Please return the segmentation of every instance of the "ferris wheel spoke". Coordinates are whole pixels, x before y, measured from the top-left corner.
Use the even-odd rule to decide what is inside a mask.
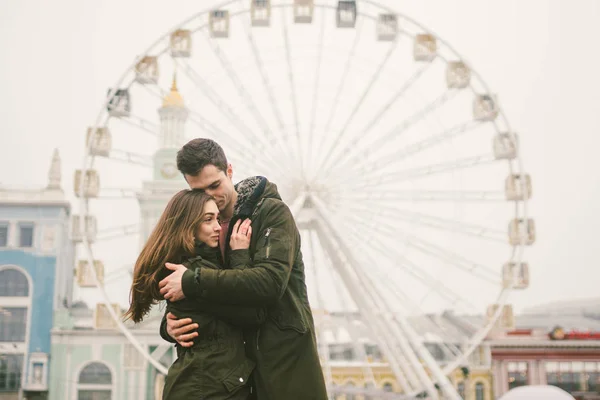
[[[407,309],[411,311],[415,318],[427,318],[437,331],[431,332],[437,336],[440,330],[446,338],[452,338],[453,334],[448,331],[447,327],[441,324],[437,320],[436,315],[428,315],[421,307],[421,305],[414,302],[412,298],[406,294],[401,289],[402,285],[395,283],[393,275],[383,273],[375,269],[369,270],[377,275],[378,281],[387,287],[388,293],[397,299],[396,304],[402,304],[407,305]],[[451,341],[449,342],[441,341],[437,343],[442,349],[449,359],[453,359],[461,355],[461,350],[456,344]],[[365,255],[370,255],[371,259],[377,259],[377,255],[374,255],[371,248],[365,248]],[[428,332],[421,332],[422,336]],[[423,338],[423,344],[427,341]]]
[[[259,135],[255,132],[239,118],[237,114],[225,100],[191,67],[187,61],[181,61],[175,60],[176,64],[190,80],[198,90],[201,93],[208,99],[223,116],[227,120],[231,122],[243,137],[251,136],[255,140],[260,141]],[[195,112],[195,114],[201,114],[196,112]]]
[[[242,152],[238,149],[244,145],[240,144],[239,141],[233,138],[226,132],[217,127],[217,124],[212,123],[209,121],[199,113],[192,109],[188,109],[189,113],[189,118],[191,122],[200,127],[203,131],[207,131],[212,133],[214,137],[218,137],[222,140],[230,144],[235,142],[235,145],[230,145],[235,153],[237,151],[240,156],[247,154],[253,150],[249,147],[245,147]],[[143,88],[160,101],[167,95],[166,91],[157,86],[145,85],[141,85]],[[211,92],[210,88],[202,86],[199,91],[205,94]],[[226,108],[226,104],[216,103],[217,109],[222,110]],[[188,75],[188,77],[194,84],[198,85],[194,78]],[[182,68],[185,74],[188,70],[193,72],[192,68]],[[176,65],[182,66],[181,65],[176,62]],[[158,126],[155,131],[158,132]],[[219,107],[220,104],[223,107]]]
[[[402,96],[408,91],[411,87],[433,63],[427,63],[420,67],[391,98],[376,114],[362,130],[358,131],[361,138],[368,137],[368,134],[373,128]],[[354,147],[358,139],[354,136],[350,139]],[[332,164],[335,165],[335,159]]]
[[[366,171],[361,173],[362,179],[368,179],[376,176],[373,170],[375,162],[372,160],[377,160],[376,165],[385,165],[389,167],[404,161],[424,151],[443,144],[447,141],[454,139],[484,125],[478,121],[469,121],[446,130],[439,134],[430,137],[418,142],[411,144],[400,149],[392,154],[385,157],[377,157],[376,153],[365,155],[364,159],[356,160],[353,164],[353,168],[358,171]],[[366,159],[370,156],[371,160]]]
[[[158,136],[159,130],[158,126],[154,123],[137,116],[133,115],[129,115],[128,117],[111,117],[111,119],[121,121],[129,125],[151,134],[154,136]]]
[[[343,138],[354,117],[371,91],[376,82],[380,76],[382,71],[386,65],[397,46],[397,39],[394,39],[385,56],[379,64],[376,70],[372,75],[368,83],[354,107],[337,135],[333,138],[331,146],[327,146],[327,150],[325,150],[323,157],[317,157],[317,161],[315,169],[316,173],[331,164],[332,159],[332,155],[337,148],[343,143],[342,137]]]
[[[274,164],[269,163],[262,157],[258,157],[257,148],[248,147],[243,144],[241,144],[233,138],[226,132],[219,128],[218,126],[196,112],[190,112],[190,122],[199,127],[203,132],[207,132],[211,136],[218,139],[225,144],[229,153],[229,150],[237,156],[238,163],[251,171],[257,166],[261,166],[269,171],[273,166]],[[253,159],[254,166],[250,164],[250,159]]]
[[[318,104],[319,85],[320,83],[322,59],[324,39],[325,21],[325,17],[323,14],[321,24],[321,28],[319,37],[318,52],[318,57],[316,65],[316,70],[314,82],[312,101],[311,112],[308,136],[308,142],[306,148],[307,153],[305,159],[307,163],[311,163],[311,154],[316,153],[313,149],[313,137],[315,125],[316,112]]]
[[[337,192],[334,198],[355,201],[365,201],[369,202],[374,201],[407,202],[502,202],[506,202],[506,196],[504,192],[500,191],[452,190],[395,190],[391,189],[386,191],[362,193],[350,192]]]
[[[435,398],[437,397],[437,391],[434,387],[429,375],[425,370],[422,361],[430,368],[440,368],[434,360],[427,360],[426,357],[430,353],[423,353],[422,343],[419,343],[417,334],[409,326],[404,315],[398,315],[393,319],[389,318],[393,314],[388,304],[381,294],[381,288],[375,285],[373,279],[369,276],[364,275],[361,270],[362,279],[361,280],[362,285],[367,288],[367,292],[372,293],[374,297],[379,297],[379,309],[384,311],[387,315],[386,320],[386,327],[393,332],[397,342],[397,349],[407,358],[412,367],[412,372],[417,375],[417,380],[426,391]],[[360,242],[360,238],[356,241]],[[416,357],[419,353],[419,358]]]
[[[150,156],[135,153],[123,150],[115,149],[111,149],[108,156],[96,155],[97,158],[99,158],[132,164],[140,165],[146,167],[152,167],[153,164],[152,159]]]
[[[467,305],[471,308],[475,308],[468,301],[458,294],[446,288],[440,280],[436,279],[417,265],[411,262],[404,256],[397,252],[397,250],[392,250],[394,257],[389,259],[394,262],[394,266],[405,272],[426,287],[438,290],[438,294],[446,300],[453,306],[461,303]],[[366,252],[368,248],[382,252],[389,252],[383,244],[389,240],[389,236],[370,226],[368,226],[370,236],[366,242],[364,239],[364,232],[359,231],[355,225],[350,225],[346,222],[344,231],[350,234],[356,247],[361,249]],[[392,272],[392,267],[385,272]]]
[[[371,247],[379,250],[383,254],[394,253],[394,258],[389,260],[395,261],[400,268],[421,282],[428,286],[428,282],[432,282],[436,283],[436,287],[443,286],[440,290],[440,295],[442,292],[453,305],[460,301],[468,305],[470,304],[460,296],[444,286],[441,283],[411,262],[403,255],[399,253],[397,247],[392,246],[387,249],[380,244],[389,240],[389,236],[384,235],[379,229],[373,229],[369,231],[369,240],[365,242],[365,237],[364,232],[359,232],[356,228],[356,224],[350,224],[346,218],[343,222],[332,216],[329,218],[339,225],[330,227],[337,232],[346,232],[355,238],[355,244],[356,248],[360,248]],[[327,210],[327,207],[317,198],[315,198],[315,203],[318,203],[323,210]],[[373,241],[373,236],[377,236],[379,240]],[[417,269],[420,273],[416,273]]]
[[[204,94],[227,119],[234,122],[236,127],[245,138],[247,132],[254,138],[258,140],[258,136],[249,128],[240,121],[226,102],[222,100],[220,96],[214,92],[210,86],[191,68],[187,62],[179,62],[175,60],[175,63],[199,90],[199,92]],[[240,143],[239,139],[232,138],[230,134],[217,127],[218,125],[209,121],[206,117],[194,110],[188,108],[190,121],[199,126],[204,130],[211,132],[217,137],[225,141],[242,157],[253,152],[257,152],[257,156],[260,149]],[[143,85],[144,88],[160,100],[164,98],[167,92],[156,86]],[[267,151],[267,157],[271,156]],[[215,135],[217,131],[219,134]]]
[[[416,83],[421,76],[430,68],[433,63],[428,63],[421,66],[403,85],[382,107],[370,121],[359,131],[362,135],[366,136],[391,108],[400,98],[404,96],[414,83]]]
[[[422,309],[420,305],[413,301],[411,297],[402,292],[399,288],[400,285],[394,285],[393,280],[388,276],[381,274],[379,276],[379,281],[386,286],[390,294],[396,298],[399,304],[408,304],[410,309],[417,316],[414,318],[427,318],[438,331],[433,333],[436,334],[441,331],[445,337],[452,338],[452,334],[447,327],[439,323],[436,319],[437,315],[429,315]],[[461,355],[461,351],[457,345],[451,341],[448,342],[440,341],[436,343],[441,347],[448,358],[452,359]],[[426,338],[423,338],[423,343],[427,342]],[[422,332],[423,337],[427,332]]]
[[[451,172],[471,167],[485,165],[498,161],[493,155],[485,154],[456,160],[451,162],[436,164],[428,166],[396,171],[387,171],[379,175],[377,179],[369,180],[367,183],[347,186],[353,190],[363,190],[369,188],[390,184],[395,184],[409,180],[415,180],[439,174]]]
[[[179,61],[181,60],[174,59],[177,67],[179,69],[185,74],[203,96],[207,98],[224,117],[233,124],[240,133],[244,136],[251,135],[254,139],[259,140],[259,136],[239,118],[235,111],[231,107],[196,71],[192,68],[187,60]]]
[[[386,356],[396,379],[406,393],[410,393],[421,385],[416,376],[413,368],[422,368],[422,366],[414,365],[408,360],[409,354],[397,346],[398,340],[405,340],[394,329],[390,329],[389,323],[383,320],[378,310],[384,309],[385,305],[377,306],[376,292],[363,290],[357,287],[353,279],[349,277],[343,266],[348,265],[357,272],[356,262],[351,259],[352,253],[335,238],[335,231],[331,230],[331,224],[324,224],[325,219],[320,218],[319,225],[317,232],[320,241],[334,259],[333,266],[339,268],[340,275],[351,294],[369,328],[380,341],[379,345],[382,351]]]
[[[341,94],[346,82],[348,74],[352,65],[354,65],[354,61],[356,50],[358,44],[363,23],[364,19],[362,18],[358,18],[362,14],[357,14],[357,24],[355,32],[355,37],[351,48],[345,63],[344,64],[344,70],[343,72],[335,94],[331,109],[328,113],[329,117],[325,126],[324,132],[328,132],[339,105],[339,101]]]
[[[165,90],[156,84],[152,85],[143,84],[141,85],[137,85],[141,87],[151,95],[160,101],[162,101],[169,92],[169,91]]]
[[[385,206],[380,206],[375,203],[369,203],[369,207],[356,205],[350,208],[351,210],[372,212],[373,205],[378,208],[378,212],[375,218],[392,218],[396,220],[405,221],[409,223],[415,223],[422,226],[461,234],[485,240],[506,244],[506,232],[488,227],[473,224],[469,224],[459,221],[439,217],[427,214],[414,212],[399,208],[394,204],[388,204]]]
[[[111,283],[115,281],[119,281],[126,278],[131,279],[133,275],[133,265],[126,265],[116,270],[106,273],[105,272],[104,281],[104,287]]]
[[[422,253],[440,260],[463,271],[473,274],[473,276],[486,282],[499,287],[501,283],[498,277],[498,272],[488,267],[470,260],[462,256],[419,237],[413,233],[409,234],[404,231],[398,230],[397,227],[390,222],[390,218],[373,216],[373,220],[377,222],[377,227],[370,225],[357,217],[351,217],[356,225],[361,225],[370,230],[378,230],[385,237],[396,237],[399,235],[404,238],[403,243],[412,248],[418,250]],[[382,228],[387,228],[384,232]]]
[[[319,314],[315,317],[318,328],[318,342],[320,353],[324,359],[323,365],[324,375],[328,389],[333,381],[333,377],[331,367],[329,349],[329,345],[325,338],[324,329],[326,329],[326,320],[327,316]],[[312,235],[309,235],[308,245],[313,276],[314,282],[318,282],[317,270],[314,267],[316,264],[315,248]],[[317,305],[315,308],[325,310],[325,305],[323,299],[319,290],[317,290],[316,295]],[[327,394],[331,397],[331,392]]]
[[[346,224],[348,234],[352,234],[356,248],[364,249],[371,248],[379,251],[383,253],[392,253],[390,259],[394,264],[398,268],[431,290],[433,290],[441,297],[448,301],[450,306],[456,306],[460,304],[466,305],[471,309],[477,309],[463,297],[448,288],[443,281],[437,279],[412,262],[398,251],[397,249],[389,247],[384,247],[382,243],[388,240],[388,237],[377,231],[370,231],[369,234],[375,236],[377,240],[371,240],[367,245],[364,241],[364,232],[361,234],[355,227],[350,228]]]
[[[248,92],[246,88],[234,70],[231,64],[217,43],[209,38],[205,31],[202,32],[213,52],[227,73],[228,77],[237,91],[239,96],[248,110],[249,110],[260,127],[264,135],[258,135],[256,139],[264,144],[266,148],[270,147],[270,143],[276,143],[276,139],[271,129],[260,112],[255,105],[256,103]]]
[[[242,22],[242,25],[246,33],[247,38],[251,48],[254,62],[261,76],[261,80],[268,97],[270,105],[276,118],[278,127],[281,134],[285,133],[285,126],[279,105],[277,101],[266,70],[258,47],[255,42],[251,27],[247,24]],[[282,150],[285,154],[286,159],[291,160],[295,158],[299,166],[299,158],[297,153],[292,152],[284,142],[279,140],[280,135],[275,134],[274,139],[278,148]]]
[[[355,351],[359,359],[363,361],[361,368],[364,376],[367,383],[371,383],[375,387],[376,383],[373,370],[370,365],[367,353],[363,344],[355,333],[353,329],[347,329]],[[339,279],[334,279],[331,288],[333,292],[334,298],[342,301],[342,310],[348,310],[351,308],[347,301],[347,296],[343,293]],[[309,230],[311,250],[311,259],[314,276],[314,282],[319,282],[316,266],[316,258],[313,253],[314,249],[320,248],[322,252],[322,247],[313,245],[318,241],[317,233]],[[343,315],[344,320],[349,327],[353,326],[349,313],[345,312]],[[325,252],[320,257],[325,261],[324,265],[331,265],[332,261]],[[317,286],[317,296],[321,297],[319,288]],[[326,327],[333,327],[330,320]],[[329,356],[329,349],[327,349],[327,353]]]
[[[288,29],[286,21],[286,16],[285,12],[281,12],[282,17],[283,35],[285,46],[286,61],[288,70],[288,77],[291,93],[291,98],[296,141],[298,146],[298,152],[300,164],[299,166],[301,175],[304,176],[305,172],[305,167],[303,157],[303,152],[304,154],[300,132],[298,110],[298,103],[292,63],[290,46],[289,41]]]
[[[107,228],[102,230],[98,230],[96,237],[96,242],[102,241],[106,241],[118,238],[122,238],[124,236],[128,236],[135,235],[139,233],[139,224],[128,224],[130,225],[125,225]]]
[[[386,148],[386,144],[391,140],[398,137],[404,133],[430,113],[443,105],[458,92],[447,90],[431,103],[426,106],[409,117],[382,137],[378,138],[374,141],[363,145],[373,150],[372,155],[375,156],[381,150]],[[337,170],[347,168],[349,163],[353,166],[353,162],[360,162],[360,158],[358,158],[357,150],[358,142],[362,137],[356,137],[350,144],[346,146],[345,151],[341,152],[338,157],[335,157],[329,165],[336,165]]]

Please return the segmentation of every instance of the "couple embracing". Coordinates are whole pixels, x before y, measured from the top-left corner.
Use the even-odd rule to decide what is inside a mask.
[[[168,371],[163,394],[165,400],[193,399],[214,400],[228,399],[243,400],[327,400],[327,393],[318,355],[314,323],[307,295],[299,232],[291,212],[279,195],[275,184],[262,177],[251,177],[233,185],[231,168],[221,147],[211,139],[193,139],[177,153],[177,166],[191,188],[178,192],[169,202],[136,262],[129,309],[126,316],[137,323],[143,320],[153,304],[166,299],[166,312],[161,325],[161,337],[176,344],[178,358]]]

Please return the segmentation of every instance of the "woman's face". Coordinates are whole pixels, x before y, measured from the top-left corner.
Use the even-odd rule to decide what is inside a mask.
[[[216,204],[213,200],[210,200],[205,203],[204,209],[202,210],[203,216],[202,220],[201,220],[196,232],[196,239],[211,247],[218,247],[219,235],[221,228],[218,219],[219,211]]]

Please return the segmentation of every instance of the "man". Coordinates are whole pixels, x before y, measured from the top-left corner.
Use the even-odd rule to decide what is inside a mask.
[[[274,184],[262,177],[249,178],[233,186],[232,179],[232,166],[228,164],[222,148],[214,141],[207,139],[194,139],[185,145],[177,154],[177,166],[191,188],[201,190],[214,197],[221,213],[222,225],[220,243],[225,267],[232,256],[238,256],[228,246],[232,232],[249,229],[247,224],[237,222],[250,218],[252,233],[249,253],[251,260],[247,260],[248,268],[215,270],[200,268],[192,271],[181,265],[166,265],[175,272],[160,282],[161,294],[172,302],[184,297],[229,304],[264,307],[269,311],[266,322],[257,329],[245,332],[246,349],[249,357],[256,362],[254,384],[258,400],[327,400],[326,390],[317,350],[314,324],[306,289],[299,233],[290,210],[281,199]],[[197,333],[192,331],[197,328],[190,319],[178,320],[169,314],[161,326],[161,334],[167,341],[175,340],[183,346],[189,347]]]

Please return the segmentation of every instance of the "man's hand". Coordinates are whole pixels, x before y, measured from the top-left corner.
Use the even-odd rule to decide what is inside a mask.
[[[181,283],[183,274],[187,269],[184,265],[167,263],[164,265],[169,269],[173,271],[171,274],[159,282],[160,294],[167,300],[172,302],[181,300],[185,298],[182,289]]]
[[[198,324],[192,322],[190,318],[177,319],[176,316],[169,312],[167,315],[167,331],[168,335],[174,339],[183,347],[191,347],[193,343],[192,339],[198,336],[198,332],[194,331],[198,328]]]

